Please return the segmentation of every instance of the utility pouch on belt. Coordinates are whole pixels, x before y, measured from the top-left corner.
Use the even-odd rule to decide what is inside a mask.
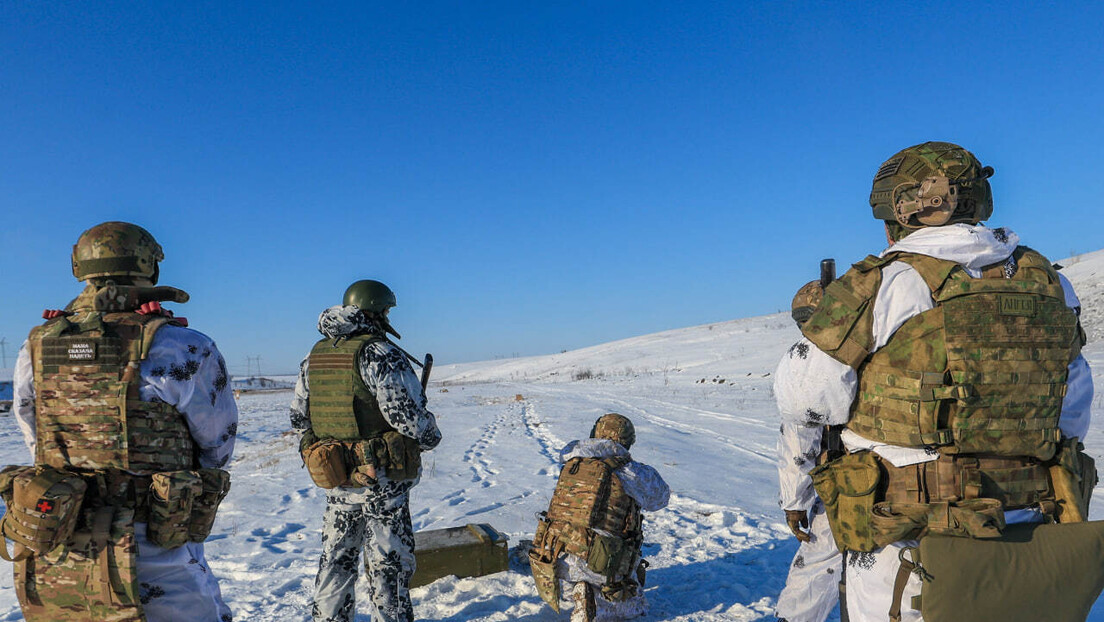
[[[877,460],[872,452],[861,452],[847,455],[817,467],[810,472],[816,490],[824,505],[838,549],[867,552],[872,551],[881,546],[875,539],[872,523],[873,509],[881,474]]]
[[[0,556],[10,561],[18,561],[34,555],[42,555],[67,542],[73,534],[87,486],[80,476],[63,470],[47,466],[32,467],[26,466],[9,466],[0,471],[0,492],[8,510],[0,521],[0,534],[18,544],[16,556],[8,555],[6,544],[0,537]]]
[[[979,538],[998,538],[1005,526],[1004,513],[1001,503],[994,499],[974,499],[960,501],[955,503],[941,502],[927,504],[913,503],[881,502],[874,505],[872,513],[872,524],[875,543],[880,547],[897,541],[916,539],[929,534],[958,537]]]
[[[1049,469],[1049,474],[1056,498],[1057,508],[1057,520],[1061,523],[1077,523],[1087,519],[1090,500],[1098,478],[1094,460],[1083,451],[1083,445],[1076,439],[1064,439]]]
[[[545,515],[541,513],[535,535],[533,545],[528,554],[531,569],[538,592],[541,598],[557,612],[560,612],[560,584],[556,576],[555,567],[559,554],[562,550],[555,541],[548,541],[550,524]]]
[[[630,570],[629,566],[633,555],[633,548],[622,538],[597,532],[592,532],[593,538],[590,544],[587,557],[587,564],[589,569],[605,577],[608,583],[625,577]]]
[[[179,547],[188,541],[194,502],[203,494],[203,481],[200,475],[194,471],[180,470],[152,474],[149,499],[150,506],[147,531],[149,540],[157,546],[168,549]]]
[[[1084,622],[1104,586],[1104,520],[1074,524],[1020,524],[1008,526],[1001,538],[981,540],[930,535],[920,540],[919,553],[913,552],[914,560],[922,567],[915,570],[923,579],[921,596],[901,605],[922,611],[924,622],[940,622],[1020,620],[1045,620],[1049,622]]]
[[[393,431],[387,431],[381,437],[387,453],[387,461],[383,464],[388,478],[393,481],[404,481],[416,479],[421,466],[420,451],[415,440]]]
[[[304,459],[312,480],[318,486],[325,489],[331,489],[345,484],[348,480],[348,461],[347,450],[343,442],[335,439],[326,439],[315,443],[308,448],[303,455]]]
[[[219,505],[228,493],[230,489],[230,474],[224,470],[212,468],[204,468],[196,471],[202,481],[202,493],[193,500],[191,516],[189,520],[188,539],[193,542],[203,542],[209,535],[213,527]]]

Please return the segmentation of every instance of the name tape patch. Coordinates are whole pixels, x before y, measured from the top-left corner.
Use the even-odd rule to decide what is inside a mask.
[[[95,360],[97,356],[96,349],[96,344],[91,342],[78,342],[69,344],[67,352],[69,361],[80,361]]]
[[[1034,297],[1029,295],[1008,294],[999,296],[999,311],[1000,315],[1011,316],[1034,317],[1036,314],[1036,301]]]

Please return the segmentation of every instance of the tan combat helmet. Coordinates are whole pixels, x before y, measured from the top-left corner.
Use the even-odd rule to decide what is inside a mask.
[[[960,222],[975,224],[987,219],[993,212],[992,195],[988,179],[993,173],[992,167],[982,165],[972,153],[955,144],[943,142],[928,142],[901,150],[881,165],[874,178],[869,201],[874,217],[909,230]]]
[[[148,231],[136,224],[113,221],[97,225],[84,232],[73,247],[72,266],[74,276],[79,280],[120,277],[134,279],[144,279],[155,285],[159,275],[158,262],[164,259],[163,249]]]
[[[793,298],[791,308],[791,316],[800,328],[804,324],[813,314],[823,298],[824,290],[820,280],[814,280],[802,286]]]
[[[634,425],[628,418],[616,413],[609,413],[599,418],[595,423],[591,433],[591,438],[613,440],[629,450],[635,442],[636,438]]]

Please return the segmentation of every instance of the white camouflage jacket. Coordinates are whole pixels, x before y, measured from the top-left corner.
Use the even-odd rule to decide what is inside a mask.
[[[774,390],[782,420],[779,454],[780,506],[788,510],[808,510],[817,499],[808,473],[815,465],[815,456],[819,452],[823,425],[845,424],[848,420],[859,382],[855,370],[827,355],[803,337],[784,354],[775,373]],[[1007,229],[991,229],[983,225],[954,224],[918,230],[884,251],[882,255],[896,251],[915,253],[957,262],[972,276],[980,278],[981,268],[1000,262],[1014,262],[1012,254],[1019,244],[1019,236]],[[935,306],[928,287],[913,268],[902,262],[894,262],[883,268],[881,285],[873,304],[873,329],[876,349],[885,345],[896,330],[912,317]],[[1093,392],[1091,370],[1083,357],[1079,356],[1069,366],[1068,388],[1058,426],[1066,437],[1084,438],[1088,430]],[[899,447],[875,442],[845,430],[842,439],[849,450],[870,449],[898,467],[937,459],[923,449]],[[1066,304],[1079,312],[1080,304],[1070,282],[1062,275]],[[1009,522],[1031,518],[1026,516],[1009,513]]]
[[[427,401],[419,379],[403,353],[387,340],[371,342],[363,350],[358,362],[359,375],[376,399],[384,418],[400,434],[416,440],[422,450],[430,450],[437,446],[442,438],[434,416],[426,407]],[[318,330],[324,337],[333,339],[354,334],[379,333],[378,329],[366,319],[357,307],[337,305],[320,313]],[[309,355],[302,360],[290,411],[291,427],[301,433],[311,427],[309,412]],[[353,497],[358,492],[383,492],[387,494],[401,494],[411,486],[388,481],[385,473],[381,473],[378,484],[368,489],[344,489],[327,492],[333,496]]]
[[[230,379],[222,356],[211,339],[198,331],[168,324],[156,332],[148,357],[142,363],[139,376],[139,395],[143,401],[161,401],[174,405],[184,416],[192,436],[199,449],[199,465],[205,468],[225,468],[233,454],[238,428],[238,411],[229,383]],[[17,359],[14,375],[14,408],[15,416],[33,460],[35,452],[35,392],[33,367],[27,344],[24,342]]]

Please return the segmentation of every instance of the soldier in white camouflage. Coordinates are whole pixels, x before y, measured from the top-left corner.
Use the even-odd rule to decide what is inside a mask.
[[[808,474],[826,453],[826,429],[818,425],[799,424],[785,420],[780,426],[778,443],[779,503],[785,514],[787,523],[800,543],[789,569],[785,585],[779,596],[775,611],[779,622],[825,622],[839,600],[839,583],[843,573],[843,558],[833,539],[823,503],[816,494]],[[814,280],[801,287],[792,301],[792,316],[799,328],[809,319],[823,297],[823,286],[821,280]]]
[[[119,622],[179,620],[182,612],[196,622],[229,622],[233,619],[204,555],[203,542],[211,528],[218,504],[229,488],[228,465],[234,449],[238,417],[224,360],[213,341],[161,306],[161,302],[186,302],[189,295],[175,288],[157,286],[162,249],[146,230],[130,223],[107,222],[83,232],[73,250],[73,274],[88,287],[63,309],[45,311],[46,323],[34,329],[20,350],[15,371],[15,415],[36,467],[10,466],[0,473],[0,490],[8,507],[3,532],[17,544],[16,561],[16,590],[27,621]]]
[[[547,512],[542,513],[530,555],[530,563],[539,594],[557,612],[560,607],[561,581],[566,583],[573,604],[571,622],[615,621],[634,618],[648,613],[644,590],[646,561],[642,560],[643,526],[642,511],[656,511],[668,505],[670,490],[655,468],[632,460],[629,450],[636,440],[635,428],[629,418],[610,412],[597,420],[588,439],[572,441],[560,452],[560,462],[564,465]]]
[[[1079,350],[1084,343],[1074,291],[1041,254],[1022,245],[1014,232],[981,224],[992,215],[991,167],[983,166],[971,152],[948,142],[927,142],[900,151],[879,167],[869,199],[875,218],[883,221],[889,248],[866,258],[826,288],[823,301],[802,328],[804,336],[784,355],[775,375],[774,391],[784,422],[801,427],[846,426],[840,437],[847,454],[808,473],[827,508],[837,546],[846,551],[847,612],[851,622],[920,622],[933,601],[921,597],[922,572],[911,572],[919,539],[996,540],[1008,525],[1082,520],[1095,473],[1078,445],[1088,431],[1093,391],[1091,370]],[[974,590],[973,601],[1008,599],[1003,590]],[[1064,478],[1074,477],[1083,487],[1079,494],[1060,495]],[[961,576],[946,583],[978,587],[978,576]],[[1044,614],[1019,612],[1029,619],[1057,619]],[[1005,563],[989,569],[993,573],[1013,566]],[[944,602],[951,610],[966,603]]]
[[[409,494],[420,478],[420,453],[435,448],[442,439],[433,414],[426,407],[426,395],[405,353],[387,338],[387,332],[398,337],[388,320],[388,311],[397,303],[391,290],[377,281],[366,280],[353,283],[346,292],[342,305],[327,308],[319,317],[318,330],[322,337],[302,363],[291,408],[291,426],[302,434],[301,452],[316,484],[327,489],[327,506],[323,517],[322,546],[311,614],[314,622],[352,622],[356,616],[355,587],[361,553],[375,622],[409,622],[414,620],[408,585],[415,569],[414,542],[409,507]]]

